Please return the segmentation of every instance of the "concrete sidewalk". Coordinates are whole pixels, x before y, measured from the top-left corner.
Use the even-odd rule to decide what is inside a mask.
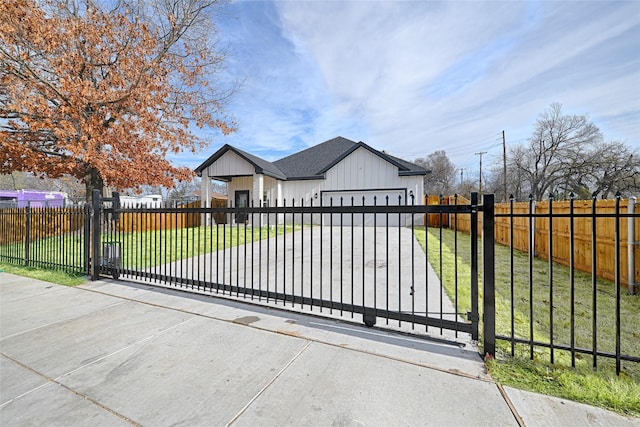
[[[204,426],[305,426],[488,425],[639,426],[639,422],[594,407],[497,386],[491,381],[476,350],[468,345],[411,337],[325,319],[140,284],[104,280],[70,288],[0,272],[0,424],[4,426],[38,425],[57,426],[85,425]]]

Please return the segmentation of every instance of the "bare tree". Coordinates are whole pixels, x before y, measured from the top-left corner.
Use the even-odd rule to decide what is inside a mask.
[[[81,181],[70,175],[64,175],[58,178],[50,178],[44,175],[38,175],[28,172],[23,172],[15,171],[11,173],[0,175],[0,189],[5,190],[32,190],[55,191],[65,192],[73,199],[79,199],[84,197],[84,186]]]
[[[186,180],[178,182],[174,189],[169,193],[168,198],[169,202],[174,203],[180,203],[190,201],[198,196],[197,199],[199,200],[200,185],[195,178],[191,180]]]
[[[413,162],[432,172],[424,176],[424,190],[426,194],[451,194],[454,190],[456,178],[456,170],[455,166],[449,159],[444,150],[438,150],[428,155],[427,158],[418,158]]]
[[[511,164],[517,171],[535,199],[540,200],[551,193],[555,193],[567,183],[570,177],[580,173],[585,166],[585,155],[592,151],[592,147],[602,142],[602,132],[584,115],[562,115],[562,104],[554,103],[538,117],[534,132],[527,145],[514,147],[510,153]]]
[[[525,200],[530,193],[535,200],[545,199],[551,194],[560,199],[568,198],[571,193],[578,199],[589,199],[594,192],[606,199],[618,192],[629,195],[640,188],[640,154],[619,141],[605,142],[599,129],[589,121],[587,115],[562,115],[560,104],[552,104],[538,119],[534,132],[528,143],[515,146],[510,149],[508,160],[507,177],[510,192],[519,200]]]
[[[624,144],[618,141],[598,144],[595,148],[592,157],[593,161],[592,166],[585,175],[585,184],[589,186],[591,190],[603,198],[608,198],[614,195],[618,192],[628,196],[633,192],[640,190],[640,156],[637,151],[633,151]]]
[[[457,194],[469,199],[471,198],[471,192],[478,192],[479,188],[478,187],[478,180],[465,178],[462,182],[457,183],[451,193]]]
[[[504,186],[505,177],[504,175],[505,171],[501,160],[488,169],[488,173],[484,174],[483,188],[485,193],[494,193],[498,202],[508,202],[511,195],[517,200],[523,200],[527,199],[530,192],[528,186],[522,176],[522,171],[515,167],[513,167],[513,163],[508,164],[506,177],[507,185],[506,194]]]

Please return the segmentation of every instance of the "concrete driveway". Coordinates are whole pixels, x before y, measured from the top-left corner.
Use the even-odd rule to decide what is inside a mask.
[[[369,307],[424,316],[427,311],[430,317],[465,322],[456,312],[454,304],[447,295],[419,243],[409,227],[347,227],[307,226],[294,232],[245,245],[240,245],[208,254],[158,266],[144,271],[175,277],[269,291]],[[470,339],[469,334],[455,333],[435,327],[417,326],[383,318],[376,322],[398,329],[417,330],[430,334]],[[321,312],[332,317],[350,317],[362,323],[362,315],[325,308]],[[287,306],[299,311],[318,311],[318,307],[295,305],[289,302]],[[468,288],[471,284],[460,281],[459,286]]]

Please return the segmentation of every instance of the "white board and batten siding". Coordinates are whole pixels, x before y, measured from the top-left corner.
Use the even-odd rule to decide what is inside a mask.
[[[398,176],[398,168],[380,157],[363,148],[359,148],[344,159],[335,165],[326,173],[325,186],[324,190],[344,190],[368,188],[370,189],[379,188],[394,188],[405,187],[403,177]]]
[[[233,176],[232,180],[227,185],[227,190],[230,206],[235,206],[235,192],[249,190],[249,203],[259,207],[259,202],[260,196],[254,194],[254,178],[255,170],[254,166],[232,151],[228,151],[207,168],[207,176]]]
[[[387,189],[406,189],[407,198],[411,192],[416,195],[415,204],[422,204],[423,183],[422,176],[399,176],[397,167],[364,148],[359,148],[326,172],[325,179],[315,180],[285,181],[283,188],[283,196],[289,206],[291,200],[295,200],[298,206],[303,199],[307,205],[314,198],[314,204],[318,204],[319,200],[315,196],[330,191],[376,190]],[[404,196],[401,202],[405,203]],[[407,201],[411,204],[411,198]]]
[[[238,176],[245,175],[252,176],[255,172],[254,167],[244,159],[232,151],[227,151],[216,161],[207,168],[207,172],[202,175],[209,176]]]
[[[253,176],[241,176],[239,177],[234,177],[227,185],[227,191],[230,203],[230,206],[235,206],[235,192],[249,190],[249,200],[252,201],[253,199]]]
[[[339,206],[342,198],[342,204],[346,206],[353,204],[357,206],[362,204],[373,205],[375,200],[375,205],[385,205],[389,196],[389,205],[412,204],[411,193],[415,196],[414,203],[422,205],[423,181],[422,176],[399,176],[397,167],[364,148],[359,148],[326,172],[324,180],[294,181],[285,182],[284,198],[289,206],[292,200],[299,206],[303,199],[306,206],[313,200],[313,204],[318,205],[321,201],[324,206]],[[404,216],[378,214],[374,221],[373,214],[353,216],[353,225],[377,225],[382,226],[387,224],[395,226],[407,224],[411,221]],[[333,215],[333,224],[351,225],[351,215]],[[325,225],[329,224],[331,219],[328,214],[322,220]],[[319,216],[313,219],[313,223],[320,223]]]
[[[306,207],[312,204],[317,206],[321,203],[325,206],[339,206],[341,196],[343,205],[351,205],[353,197],[354,206],[362,205],[363,197],[365,205],[373,205],[375,200],[375,205],[385,205],[389,196],[389,205],[408,204],[422,204],[423,182],[422,176],[400,176],[396,166],[364,148],[359,148],[335,165],[325,173],[325,179],[280,181],[265,176],[264,191],[272,207],[277,199],[278,206],[300,206],[303,202]],[[228,194],[232,199],[236,190],[250,190],[250,200],[256,202],[261,196],[254,194],[254,176],[236,176],[240,174],[253,175],[253,167],[235,153],[229,152],[222,157],[229,156],[211,166],[222,164],[214,170],[217,175],[236,175],[228,185]],[[386,225],[401,226],[408,225],[412,220],[405,215],[392,215],[378,214],[374,222],[373,214],[354,216],[353,225]],[[314,214],[313,219],[304,217],[304,222],[318,224],[322,222],[326,225],[330,223],[331,218],[326,214],[323,218]],[[351,225],[351,215],[338,215],[333,215],[333,224]],[[411,199],[410,194],[415,195],[415,200]],[[230,164],[224,165],[228,160]]]

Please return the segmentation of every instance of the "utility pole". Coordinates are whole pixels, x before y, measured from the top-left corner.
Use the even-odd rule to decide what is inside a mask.
[[[479,183],[479,193],[482,194],[482,156],[488,152],[484,151],[482,152],[473,153],[480,156],[480,164]]]
[[[509,197],[507,193],[507,157],[505,132],[503,129],[502,133],[503,145],[503,176],[504,194],[504,198],[503,202],[506,202],[508,197]]]
[[[460,184],[463,184],[464,180],[463,179],[463,173],[465,169],[466,168],[461,168],[459,169],[460,171]]]

